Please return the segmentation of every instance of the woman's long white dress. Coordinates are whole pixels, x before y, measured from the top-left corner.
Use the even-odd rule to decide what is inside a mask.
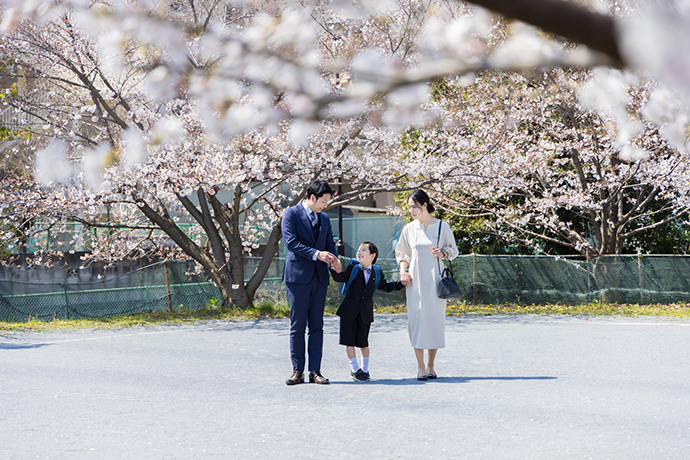
[[[398,262],[405,261],[409,263],[408,271],[412,278],[412,285],[406,288],[408,327],[411,344],[414,348],[423,349],[436,349],[445,347],[445,330],[446,300],[438,298],[436,290],[437,282],[440,276],[439,267],[443,268],[443,262],[437,263],[437,258],[431,254],[432,247],[436,246],[445,251],[451,260],[458,256],[458,251],[452,231],[446,223],[439,220],[431,225],[425,230],[422,224],[416,220],[404,226],[396,248],[396,258]],[[436,244],[441,224],[440,243]]]

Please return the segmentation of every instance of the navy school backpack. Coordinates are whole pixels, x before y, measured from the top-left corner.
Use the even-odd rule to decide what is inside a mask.
[[[347,283],[342,283],[341,292],[345,295],[359,270],[360,264],[356,259],[351,259],[348,265],[354,265],[348,280]],[[379,266],[375,265],[371,265],[376,275],[375,290],[377,289],[381,279],[381,272]]]

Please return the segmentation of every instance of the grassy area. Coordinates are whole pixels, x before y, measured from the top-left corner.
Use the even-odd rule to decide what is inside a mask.
[[[595,302],[577,305],[558,304],[544,305],[491,304],[487,305],[475,305],[462,303],[456,305],[449,302],[447,312],[450,316],[469,315],[482,315],[486,316],[499,315],[531,314],[542,315],[624,316],[629,317],[654,316],[680,318],[690,318],[690,303],[640,305],[634,304],[614,304]]]
[[[246,310],[221,308],[214,302],[210,302],[206,308],[194,310],[157,311],[140,313],[131,315],[99,318],[79,319],[56,319],[48,321],[34,319],[24,322],[0,322],[0,331],[42,331],[76,329],[110,329],[128,327],[148,327],[156,325],[179,325],[212,320],[239,321],[243,320],[269,318],[279,318],[289,316],[289,306],[264,301]]]
[[[50,321],[33,320],[25,322],[0,322],[0,331],[45,331],[75,329],[104,329],[130,327],[148,327],[156,325],[164,325],[187,324],[202,321],[216,320],[237,321],[257,319],[284,318],[290,315],[288,305],[265,301],[245,310],[233,309],[222,309],[212,302],[205,309],[191,310],[149,312],[117,317],[89,319],[57,319]],[[551,305],[483,304],[476,305],[463,303],[455,304],[449,300],[447,311],[448,316],[473,315],[489,316],[498,315],[515,315],[519,314],[593,316],[623,316],[627,317],[656,316],[670,318],[690,318],[690,303],[680,303],[664,305],[609,304],[597,302],[578,305],[555,304]],[[404,304],[390,306],[376,307],[376,312],[397,314],[407,312]],[[337,307],[326,306],[326,315],[334,315]]]

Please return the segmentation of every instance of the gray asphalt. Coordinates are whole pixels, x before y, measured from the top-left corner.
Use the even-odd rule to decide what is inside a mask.
[[[304,384],[288,388],[283,381],[290,375],[287,320],[201,323],[197,325],[40,333],[3,333],[0,337],[0,459],[290,459],[295,458],[380,459],[436,458],[481,459],[684,459],[690,458],[690,321],[681,320],[523,316],[505,317],[453,317],[447,319],[447,347],[438,352],[436,381],[418,382],[404,315],[378,315],[370,337],[372,382],[351,382],[343,347],[337,344],[337,318],[327,318],[323,370],[332,385]]]

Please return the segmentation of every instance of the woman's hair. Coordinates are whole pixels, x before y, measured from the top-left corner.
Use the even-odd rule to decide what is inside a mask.
[[[410,194],[409,198],[413,200],[417,204],[422,207],[426,202],[427,206],[427,212],[432,213],[435,209],[428,196],[427,193],[420,189],[418,189]]]

